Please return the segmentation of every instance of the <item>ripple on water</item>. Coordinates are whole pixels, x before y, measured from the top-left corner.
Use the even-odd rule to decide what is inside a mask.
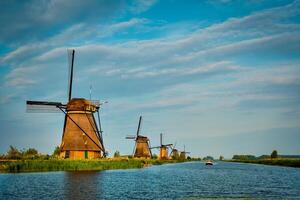
[[[154,166],[149,168],[125,170],[113,170],[98,172],[60,172],[38,173],[0,174],[0,199],[181,199],[191,197],[255,197],[267,199],[278,199],[287,198],[300,199],[300,170],[295,168],[233,163],[220,162],[216,165],[212,166],[206,166],[200,162],[191,162],[158,166]]]

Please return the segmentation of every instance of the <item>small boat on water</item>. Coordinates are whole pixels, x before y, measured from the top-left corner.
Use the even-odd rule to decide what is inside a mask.
[[[204,164],[207,165],[213,165],[213,162],[210,160],[209,160]]]

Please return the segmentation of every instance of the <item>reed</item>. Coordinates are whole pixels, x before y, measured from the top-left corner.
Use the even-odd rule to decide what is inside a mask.
[[[180,161],[166,160],[140,159],[110,159],[88,160],[69,160],[51,159],[49,160],[26,160],[6,161],[0,162],[0,171],[5,172],[13,172],[11,173],[20,172],[32,172],[55,171],[95,171],[115,169],[121,169],[140,168],[153,165],[159,165],[169,163],[174,163]]]

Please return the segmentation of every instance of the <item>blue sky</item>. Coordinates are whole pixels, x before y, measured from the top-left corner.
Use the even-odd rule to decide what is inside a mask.
[[[275,148],[282,154],[300,154],[300,124],[300,0],[224,0],[180,1],[169,0],[161,1],[66,1],[33,1],[4,1],[0,3],[0,76],[0,152],[5,153],[10,144],[22,148],[34,147],[45,153],[51,153],[56,145],[60,145],[63,123],[63,113],[26,113],[25,100],[67,101],[67,48],[76,48],[73,96],[89,98],[89,86],[93,87],[92,98],[110,102],[102,107],[101,112],[105,146],[112,155],[116,149],[127,155],[132,152],[133,141],[125,140],[126,135],[135,133],[139,115],[143,115],[144,119],[142,134],[149,136],[152,145],[159,144],[159,133],[164,132],[164,142],[175,143],[180,150],[186,144],[186,150],[191,151],[193,156],[222,155],[229,158],[234,154],[268,154]]]

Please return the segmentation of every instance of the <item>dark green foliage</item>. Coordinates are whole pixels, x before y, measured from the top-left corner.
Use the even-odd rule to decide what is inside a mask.
[[[300,167],[300,159],[258,159],[256,160],[230,160],[233,162],[237,162],[250,163],[257,164],[274,165],[283,166],[296,167]]]
[[[17,149],[16,147],[10,146],[10,147],[7,153],[6,158],[9,159],[21,159],[22,157],[22,152]]]
[[[271,158],[274,159],[278,158],[278,155],[277,150],[273,150],[273,152],[271,154]]]
[[[158,157],[156,154],[152,154],[152,158],[155,159],[159,158]]]
[[[239,160],[253,160],[258,159],[253,155],[234,155],[232,159]]]
[[[215,159],[211,156],[207,156],[202,159],[204,160],[213,160]]]
[[[22,159],[35,159],[39,157],[40,156],[37,150],[33,148],[30,148],[26,150],[23,150],[22,155]]]
[[[59,146],[56,146],[52,155],[53,156],[59,156],[60,150]]]
[[[270,157],[270,155],[262,155],[257,158],[259,159],[269,159]]]
[[[114,156],[115,158],[120,157],[120,152],[118,151],[117,150],[114,154]]]
[[[33,155],[38,155],[38,151],[37,150],[33,148],[30,148],[24,151],[24,155],[26,156],[30,155],[28,156]]]
[[[221,155],[219,158],[220,161],[224,160],[224,157]]]
[[[100,170],[119,169],[140,168],[153,165],[160,165],[168,163],[176,163],[181,161],[169,160],[164,160],[142,159],[125,159],[111,160],[107,159],[95,160],[67,160],[51,159],[47,160],[31,160],[9,161],[1,162],[0,165],[3,165],[2,171],[13,172],[26,172],[49,171],[89,171],[94,170],[98,171]]]

